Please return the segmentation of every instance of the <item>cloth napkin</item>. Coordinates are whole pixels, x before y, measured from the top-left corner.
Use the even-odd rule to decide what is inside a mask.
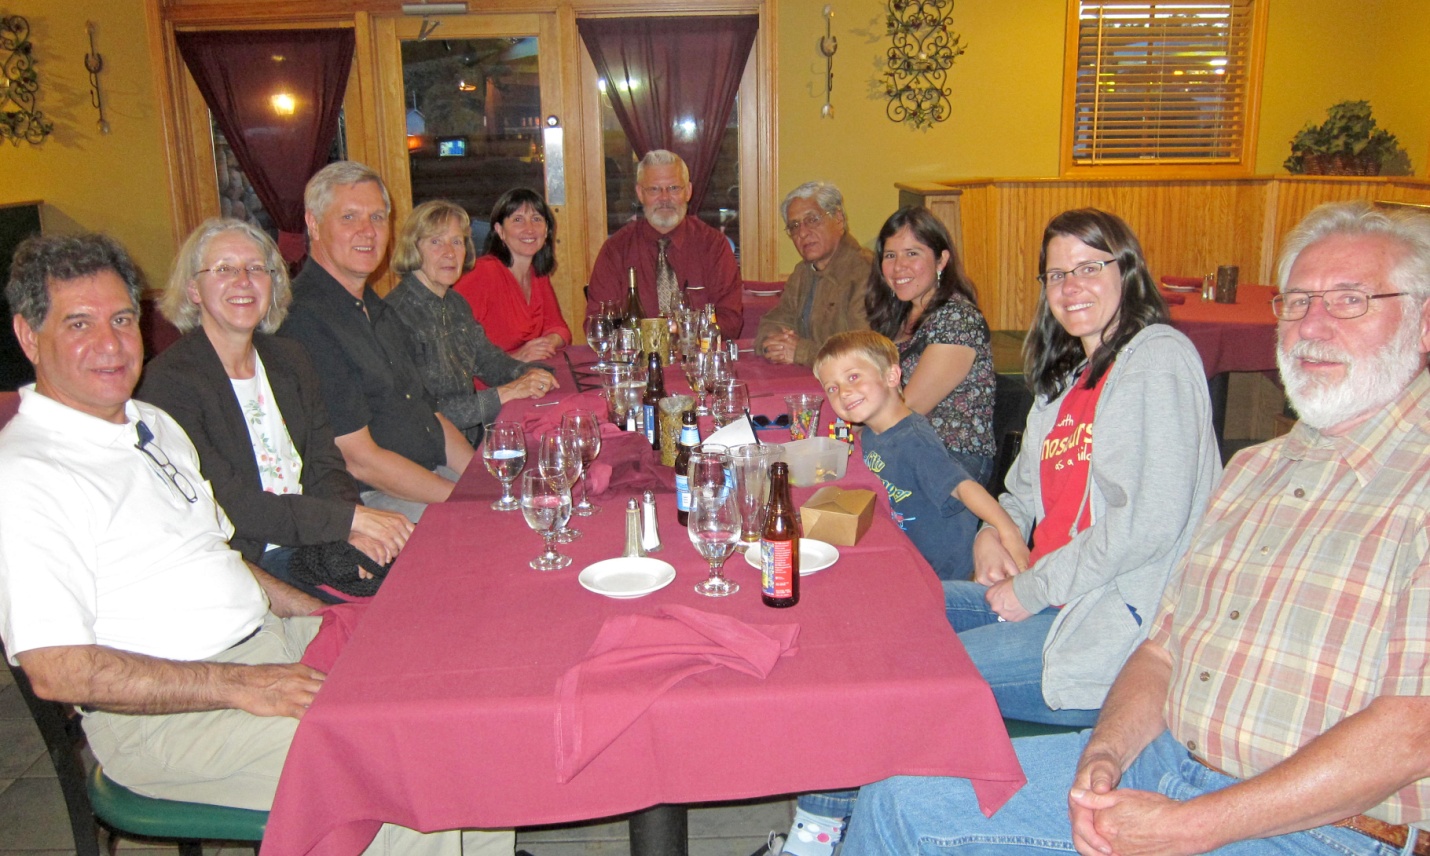
[[[658,697],[688,676],[723,667],[763,680],[781,657],[796,654],[799,624],[752,625],[735,618],[677,605],[662,606],[655,615],[620,615],[607,618],[585,658],[559,678],[556,688],[558,703],[555,725],[557,782],[569,782],[637,720]]]
[[[1185,294],[1169,293],[1162,291],[1162,297],[1165,303],[1169,305],[1183,305],[1186,301]]]
[[[325,674],[330,671],[338,656],[344,648],[367,609],[367,602],[329,605],[312,614],[322,619],[319,631],[307,647],[300,662]]]
[[[562,415],[576,409],[586,410],[596,415],[598,420],[603,420],[607,410],[606,403],[600,392],[596,391],[571,395],[548,407],[532,408],[528,411],[523,420],[524,431],[529,438],[539,437],[541,433],[554,430],[560,426]],[[602,437],[606,436],[606,430],[621,430],[605,421],[601,421]]]

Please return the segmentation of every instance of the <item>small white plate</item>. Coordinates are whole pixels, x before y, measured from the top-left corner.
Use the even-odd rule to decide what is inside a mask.
[[[839,559],[839,553],[836,547],[823,541],[805,538],[800,540],[800,576],[806,576],[829,567]],[[759,545],[755,544],[744,554],[746,562],[756,569],[762,569],[762,562]]]
[[[753,296],[760,297],[767,297],[782,295],[782,290],[747,290],[747,293]]]
[[[1189,293],[1202,291],[1200,286],[1176,286],[1163,283],[1159,286],[1166,291],[1181,293]]]
[[[676,575],[674,567],[663,561],[647,557],[619,557],[594,563],[581,571],[578,580],[583,587],[595,593],[614,598],[635,598],[654,592],[670,584]]]

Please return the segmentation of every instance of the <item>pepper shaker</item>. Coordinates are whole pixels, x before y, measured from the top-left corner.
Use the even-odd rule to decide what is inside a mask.
[[[623,557],[644,557],[646,553],[642,546],[641,519],[641,512],[636,499],[632,498],[628,501],[626,513],[626,536]]]
[[[655,499],[652,490],[645,490],[642,497],[643,522],[641,543],[645,553],[649,554],[661,551],[662,547],[657,521]],[[636,502],[633,498],[630,502]]]

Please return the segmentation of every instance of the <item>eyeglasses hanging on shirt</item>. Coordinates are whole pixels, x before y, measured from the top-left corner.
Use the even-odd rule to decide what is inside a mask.
[[[155,439],[151,429],[142,420],[137,422],[137,434],[139,442],[135,444],[135,448],[144,453],[157,468],[190,504],[197,503],[198,495],[192,482],[181,472],[177,469],[162,449],[153,443]]]

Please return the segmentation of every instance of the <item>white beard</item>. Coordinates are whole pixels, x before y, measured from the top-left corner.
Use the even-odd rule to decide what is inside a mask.
[[[686,214],[685,210],[656,209],[652,208],[647,214],[647,218],[651,225],[665,233],[673,229],[684,219]]]
[[[1288,398],[1302,420],[1314,428],[1323,431],[1385,407],[1397,398],[1425,367],[1425,355],[1418,350],[1419,313],[1408,313],[1391,342],[1370,356],[1357,359],[1338,347],[1317,341],[1301,340],[1288,349],[1278,338],[1277,363]],[[1326,382],[1301,369],[1298,358],[1339,362],[1347,366],[1345,375],[1339,382]]]

